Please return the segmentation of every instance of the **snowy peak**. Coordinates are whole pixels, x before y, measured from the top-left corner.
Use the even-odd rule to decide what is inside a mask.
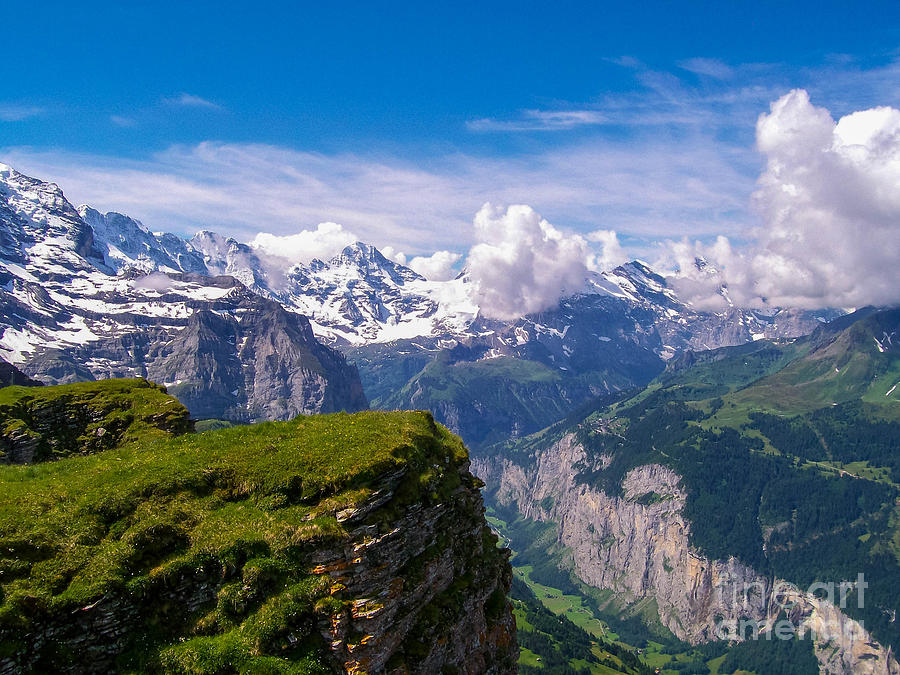
[[[8,165],[0,164],[0,194],[13,202],[26,215],[32,214],[38,216],[51,212],[60,217],[77,218],[78,214],[65,197],[61,189],[57,184],[33,178],[20,173]]]
[[[3,164],[0,173],[0,256],[12,263],[28,266],[38,277],[56,274],[65,274],[103,264],[102,252],[95,246],[93,232],[67,200],[57,185],[28,177]]]
[[[424,278],[409,268],[389,260],[375,247],[361,242],[357,242],[344,248],[340,254],[331,259],[329,264],[332,268],[341,267],[358,271],[360,278],[390,278],[394,283],[401,284],[413,281],[425,281]]]
[[[377,248],[360,241],[346,247],[329,261],[313,260],[307,265],[295,265],[288,273],[286,289],[275,294],[286,306],[309,317],[320,337],[339,344],[359,344],[441,334],[448,331],[464,331],[478,313],[460,282],[430,282],[410,269],[386,258]]]
[[[201,257],[181,238],[168,234],[154,235],[141,222],[116,212],[102,213],[85,205],[78,207],[79,216],[93,229],[95,245],[102,252],[105,265],[117,272],[126,269],[133,269],[147,273],[154,271],[199,273],[206,274],[207,269]]]
[[[171,275],[184,273],[206,279],[199,286],[216,286],[212,277],[231,276],[256,295],[275,301],[289,311],[308,317],[318,338],[343,346],[416,338],[466,339],[502,325],[515,326],[516,322],[484,322],[473,296],[473,287],[464,273],[451,281],[431,281],[384,256],[377,248],[359,241],[329,259],[296,264],[257,248],[205,229],[188,241],[171,234],[153,233],[139,221],[117,212],[102,213],[88,206],[73,209],[57,185],[30,178],[4,165],[0,170],[0,287],[35,309],[45,312],[80,303],[93,306],[89,295],[113,292],[121,296],[120,309],[166,315],[164,299],[154,308],[113,282],[160,272]],[[806,329],[808,317],[753,313],[734,308],[718,315],[700,312],[682,302],[666,280],[646,263],[635,260],[607,272],[591,274],[581,292],[540,314],[550,315],[571,300],[585,299],[579,306],[616,306],[618,316],[638,311],[648,330],[661,334],[659,353],[670,355],[682,347],[705,348],[788,333],[799,334]],[[560,315],[559,332],[577,317]],[[154,277],[151,286],[170,286],[163,278]],[[198,287],[186,294],[200,296],[210,295]],[[705,261],[697,260],[698,269],[710,270]],[[104,305],[105,313],[117,313]]]
[[[188,243],[189,247],[200,255],[210,274],[232,276],[259,295],[281,301],[287,281],[287,271],[283,260],[257,252],[254,248],[231,237],[226,237],[214,232],[204,230],[196,234]]]

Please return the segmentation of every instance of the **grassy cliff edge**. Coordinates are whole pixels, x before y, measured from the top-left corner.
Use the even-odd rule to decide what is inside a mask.
[[[308,417],[170,438],[152,435],[94,454],[28,466],[0,466],[0,672],[67,667],[75,673],[103,665],[127,672],[329,672],[361,646],[382,640],[383,650],[368,649],[368,662],[439,659],[428,646],[428,626],[476,599],[485,622],[503,623],[508,565],[485,526],[476,482],[468,472],[468,455],[461,441],[424,413],[367,412]],[[390,540],[403,570],[392,570],[392,588],[370,589],[360,580],[376,580],[383,570],[365,558],[377,556],[380,539]],[[416,597],[418,605],[402,627],[372,622],[386,607],[388,590],[405,602]],[[447,531],[457,524],[479,541],[465,543],[466,555],[428,526]],[[365,590],[384,590],[380,598],[358,596]],[[506,646],[515,651],[514,635]]]

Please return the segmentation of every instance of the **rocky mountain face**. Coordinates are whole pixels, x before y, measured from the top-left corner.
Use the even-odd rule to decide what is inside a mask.
[[[41,386],[42,383],[27,376],[14,366],[0,359],[0,387],[13,386]]]
[[[177,236],[151,234],[140,223],[119,214],[101,214],[89,208],[73,209],[57,186],[25,177],[9,168],[0,169],[0,302],[3,312],[0,352],[17,367],[48,384],[116,377],[144,377],[166,385],[198,417],[221,418],[242,422],[266,419],[287,419],[298,414],[363,409],[368,406],[355,368],[339,353],[316,340],[308,319],[254,292],[232,276],[211,276],[202,255]]]
[[[775,336],[796,337],[814,330],[825,319],[808,312],[782,311],[767,315],[734,309],[718,314],[698,313],[678,301],[664,279],[637,262],[593,279],[589,292],[562,299],[555,308],[506,323],[476,317],[465,332],[363,345],[347,350],[348,358],[357,364],[366,392],[375,407],[431,410],[438,418],[475,447],[529,434],[562,418],[595,397],[644,385],[662,371],[668,359],[681,352],[743,343]]]
[[[65,439],[76,458],[60,456],[48,472],[12,465],[0,479],[0,543],[0,673],[52,672],[69,673],[124,672],[484,673],[499,675],[515,674],[518,651],[513,614],[506,596],[512,579],[507,555],[487,526],[478,482],[469,471],[469,459],[463,444],[424,413],[367,413],[301,417],[289,422],[240,427],[201,434],[185,433],[186,410],[157,387],[143,381],[111,380],[40,388],[40,401],[17,389],[15,403],[0,408],[0,429],[21,421],[42,447],[62,448]],[[123,436],[114,427],[131,409],[136,417]],[[74,419],[67,437],[59,418],[62,410]]]

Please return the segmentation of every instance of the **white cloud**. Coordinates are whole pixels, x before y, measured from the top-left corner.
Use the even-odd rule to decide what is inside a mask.
[[[163,99],[163,102],[170,105],[189,107],[217,109],[221,109],[220,105],[216,103],[197,95],[186,93],[182,93],[177,96]]]
[[[164,292],[173,286],[173,281],[165,273],[159,272],[154,272],[145,276],[135,279],[132,285],[137,289],[141,289],[154,290],[160,292]]]
[[[708,302],[721,282],[727,283],[729,294],[737,304],[811,307],[856,307],[868,304],[892,304],[900,300],[900,110],[881,106],[846,115],[836,123],[826,109],[812,106],[807,91],[795,90],[773,102],[769,113],[761,115],[757,124],[757,145],[767,162],[752,199],[764,223],[748,246],[736,250],[722,237],[712,246],[682,242],[675,247],[687,277],[681,282],[699,302]],[[719,271],[713,275],[692,270],[687,259],[699,253],[709,259]]]
[[[407,266],[417,273],[429,280],[436,281],[445,281],[454,278],[457,274],[454,265],[462,258],[461,254],[445,250],[435,252],[435,253],[429,256],[416,256],[409,261]]]
[[[601,111],[587,109],[577,110],[542,110],[531,109],[522,111],[520,119],[502,120],[490,118],[484,118],[467,121],[466,126],[472,131],[492,131],[507,132],[530,131],[548,131],[567,130],[582,126],[602,124],[609,120]]]
[[[400,158],[349,154],[325,155],[263,145],[211,143],[174,147],[140,161],[85,154],[37,151],[27,148],[0,149],[0,158],[24,173],[58,183],[71,201],[136,217],[153,229],[190,235],[201,229],[210,229],[248,242],[261,230],[284,237],[319,222],[339,222],[363,241],[388,244],[412,257],[438,250],[458,250],[472,244],[471,216],[486,202],[535,204],[553,221],[588,232],[602,225],[633,237],[700,236],[745,226],[743,211],[753,189],[753,176],[742,168],[742,159],[701,136],[679,139],[633,139],[624,144],[595,140],[517,157],[491,158],[454,154],[415,165]]]
[[[732,77],[734,73],[732,68],[718,59],[695,57],[679,62],[679,67],[683,69],[696,74],[724,80]]]
[[[589,258],[589,267],[594,270],[599,271],[604,271],[612,269],[628,261],[628,257],[618,238],[617,233],[613,230],[605,230],[601,229],[588,233],[585,238],[590,242],[601,244],[601,250],[599,254],[594,253]]]
[[[586,276],[587,244],[581,236],[564,234],[552,226],[530,207],[525,205],[511,205],[506,210],[488,203],[481,208],[474,219],[475,236],[478,243],[470,249],[466,265],[470,277],[475,286],[474,296],[484,316],[500,319],[511,319],[551,307],[564,295],[581,289]]]
[[[18,122],[41,115],[46,111],[42,108],[37,106],[24,105],[9,103],[0,103],[0,121],[9,122]]]
[[[319,223],[315,230],[303,230],[294,234],[281,236],[261,231],[249,244],[254,248],[260,250],[269,255],[284,259],[292,263],[307,263],[314,259],[327,260],[335,256],[345,247],[355,242],[358,238],[352,233],[344,229],[342,225],[331,222]]]
[[[136,125],[136,121],[132,118],[124,116],[116,115],[110,115],[110,121],[115,125],[121,127],[131,127]]]
[[[386,258],[402,265],[407,265],[407,256],[402,252],[397,250],[395,247],[389,245],[378,248]]]

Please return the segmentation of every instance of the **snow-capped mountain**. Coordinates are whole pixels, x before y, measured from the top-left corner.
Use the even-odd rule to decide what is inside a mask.
[[[57,186],[30,178],[0,164],[0,356],[30,375],[52,384],[82,379],[143,376],[164,384],[198,416],[246,420],[290,418],[299,413],[366,408],[367,403],[355,368],[347,364],[343,356],[318,342],[307,319],[254,292],[229,276],[211,276],[200,254],[177,236],[152,234],[142,224],[119,214],[101,214],[86,207],[75,210]]]
[[[363,243],[352,244],[330,260],[298,263],[272,256],[234,239],[204,230],[188,241],[174,235],[154,232],[126,215],[70,205],[57,185],[33,179],[0,164],[0,356],[35,377],[50,382],[139,374],[172,386],[196,414],[248,419],[288,415],[301,411],[363,406],[366,402],[342,358],[315,339],[346,351],[359,365],[369,396],[384,405],[411,406],[417,401],[400,393],[423,366],[442,353],[453,363],[473,363],[508,358],[539,365],[569,383],[554,390],[561,409],[593,395],[645,382],[676,352],[737,344],[763,337],[792,337],[810,332],[820,320],[814,313],[785,310],[766,314],[733,308],[721,313],[700,312],[681,301],[663,276],[637,260],[608,272],[590,274],[581,292],[561,300],[556,307],[509,322],[482,317],[466,272],[451,281],[432,282]],[[298,369],[309,376],[296,381],[293,371]]]
[[[175,235],[164,233],[151,233],[140,222],[121,214],[114,212],[103,214],[83,204],[76,210],[83,220],[93,231],[95,246],[103,254],[103,261],[109,269],[118,272],[125,269],[146,272],[158,271],[209,274],[202,258],[185,240]]]

